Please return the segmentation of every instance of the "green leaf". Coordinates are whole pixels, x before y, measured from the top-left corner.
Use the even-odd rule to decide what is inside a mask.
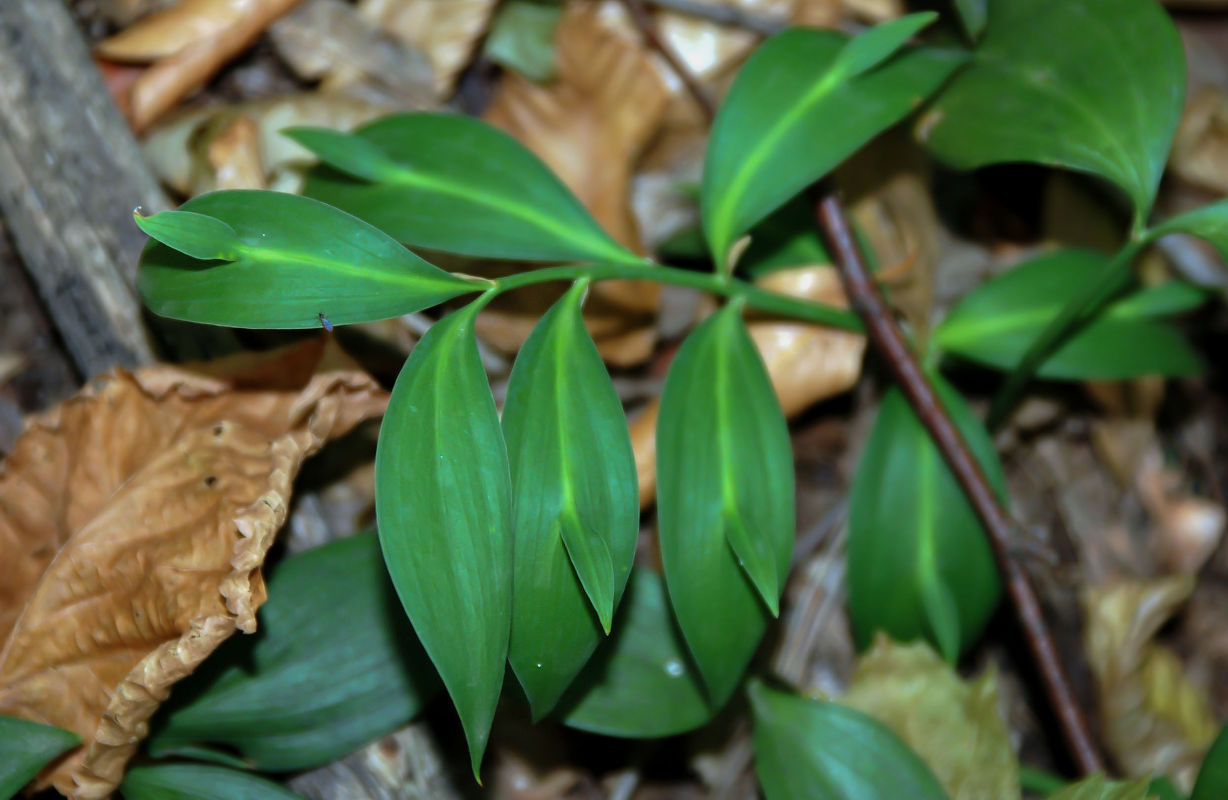
[[[1186,233],[1203,239],[1214,246],[1223,258],[1228,259],[1228,198],[1170,218],[1148,232],[1146,238],[1151,241],[1172,233]]]
[[[961,24],[968,38],[974,42],[982,36],[987,21],[988,5],[988,0],[952,0]]]
[[[663,583],[659,575],[637,567],[632,573],[610,637],[601,644],[556,708],[557,715],[570,727],[610,736],[642,739],[670,736],[697,728],[707,722],[715,713],[707,701],[704,687],[686,649],[686,645],[669,610]]]
[[[984,36],[971,63],[945,89],[918,122],[918,134],[940,159],[956,169],[971,169],[995,163],[1022,161],[1042,163],[1098,175],[1118,185],[1132,200],[1138,219],[1145,218],[1151,206],[1181,112],[1186,87],[1182,44],[1169,17],[1155,0],[990,0]]]
[[[466,255],[495,258],[554,261],[643,262],[611,239],[563,184],[535,155],[507,134],[473,117],[435,113],[413,113],[385,117],[350,134],[382,152],[397,169],[372,178],[365,161],[355,169],[347,155],[338,157],[335,143],[316,151],[310,129],[294,128],[286,134],[315,152],[327,166],[311,172],[304,193],[361,217],[406,244]]]
[[[824,244],[815,220],[813,203],[806,196],[799,196],[787,202],[752,228],[750,232],[751,242],[738,261],[737,270],[753,280],[774,271],[793,267],[831,264],[832,260]]]
[[[943,790],[922,760],[882,724],[860,712],[835,703],[803,699],[767,688],[757,681],[748,688],[754,715],[755,768],[767,800],[881,800],[885,798],[908,798],[912,800],[946,800]]]
[[[933,345],[971,360],[1007,371],[1014,369],[1034,342],[1061,311],[1068,297],[1096,281],[1110,258],[1092,251],[1061,250],[1031,259],[980,286],[964,298],[934,332]],[[1100,315],[1066,340],[1040,367],[1037,375],[1052,379],[1119,379],[1151,374],[1180,375],[1199,373],[1204,363],[1177,330],[1152,318],[1194,308],[1206,299],[1203,291],[1182,282],[1173,281],[1135,293],[1108,306]]]
[[[681,629],[717,707],[733,692],[766,626],[768,614],[776,614],[794,537],[794,483],[791,447],[787,427],[765,369],[743,323],[738,305],[729,305],[692,331],[677,353],[664,385],[657,429],[658,514],[662,559],[671,601]]]
[[[848,570],[850,619],[858,645],[865,648],[880,629],[899,641],[928,637],[951,662],[977,638],[996,606],[1001,587],[993,557],[982,526],[947,465],[901,392],[894,387],[885,395],[855,475],[849,510]],[[1001,498],[1005,499],[1004,478],[990,438],[961,397],[938,374],[930,374],[940,398]]]
[[[212,764],[242,770],[248,770],[253,766],[251,762],[244,758],[205,746],[189,744],[166,744],[155,741],[148,741],[146,751],[149,756],[156,759],[184,759]]]
[[[217,259],[231,261],[238,259],[242,245],[235,229],[222,220],[195,212],[179,210],[175,211],[164,211],[150,217],[144,217],[134,212],[135,222],[148,236],[200,261]]]
[[[80,738],[72,732],[10,716],[0,715],[0,798],[11,798],[46,765],[67,750],[81,743]]]
[[[509,0],[503,3],[491,25],[485,44],[485,55],[493,62],[536,82],[546,82],[555,76],[555,58],[554,35],[562,13],[562,5],[556,0]]]
[[[1148,780],[1144,778],[1128,781],[1109,781],[1100,772],[1083,780],[1073,784],[1049,796],[1049,800],[1145,800],[1149,797]]]
[[[1200,769],[1190,800],[1217,800],[1228,796],[1228,726],[1225,726],[1209,749]]]
[[[927,11],[907,15],[872,27],[849,41],[838,53],[825,79],[833,84],[850,80],[877,66],[894,54],[913,36],[938,18],[937,12]]]
[[[376,458],[376,504],[380,539],[388,572],[422,644],[438,670],[460,716],[468,741],[476,778],[503,681],[511,621],[513,552],[511,487],[507,453],[496,410],[477,348],[473,322],[480,304],[474,303],[438,321],[414,348],[396,381],[379,437]]]
[[[1150,800],[1185,800],[1185,797],[1177,789],[1170,779],[1164,776],[1150,779],[1147,789],[1147,795]]]
[[[128,800],[303,800],[300,795],[261,777],[219,766],[191,764],[173,764],[141,767],[128,770],[119,791]]]
[[[309,198],[269,191],[223,191],[202,195],[185,203],[180,212],[163,212],[140,222],[143,229],[156,239],[147,245],[141,258],[138,288],[151,310],[158,315],[200,323],[249,328],[320,328],[322,315],[334,324],[375,321],[417,311],[482,288],[483,284],[455,277],[422,260],[387,235],[359,219]],[[194,256],[211,252],[232,257],[227,261],[202,261]],[[235,235],[233,240],[224,238],[227,229]]]
[[[372,530],[289,558],[276,567],[268,583],[269,599],[261,609],[259,635],[232,637],[197,672],[176,686],[170,705],[159,712],[149,746],[152,754],[183,753],[183,746],[203,741],[232,748],[258,769],[280,771],[310,768],[339,758],[407,723],[436,691],[438,682],[400,608],[383,564],[377,535]]]
[[[705,163],[701,205],[705,233],[718,267],[724,269],[733,242],[776,208],[835,167],[873,137],[905,116],[936,89],[966,57],[957,52],[918,48],[906,51],[871,71],[864,70],[891,54],[888,48],[901,44],[900,36],[927,20],[923,17],[909,16],[872,30],[851,41],[836,33],[798,28],[785,31],[762,44],[741,69],[714,123]]]
[[[608,631],[632,565],[639,528],[638,483],[625,414],[599,354],[586,329],[580,311],[588,283],[579,282],[545,314],[521,348],[511,375],[502,420],[512,472],[515,515],[515,552],[510,660],[537,718],[550,711],[597,646],[603,630]]]

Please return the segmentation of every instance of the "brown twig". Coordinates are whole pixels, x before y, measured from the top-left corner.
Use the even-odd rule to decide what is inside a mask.
[[[834,193],[824,196],[817,208],[818,221],[834,252],[851,305],[863,319],[870,341],[882,356],[963,489],[987,531],[1012,604],[1075,762],[1084,775],[1105,769],[1090,733],[1083,713],[1072,692],[1045,621],[1036,592],[1012,552],[1013,521],[999,502],[979,465],[953,423],[902,334],[879,289],[867,269],[838,196]]]
[[[788,23],[745,12],[733,6],[701,3],[694,0],[645,0],[651,5],[722,25],[744,29],[765,36],[769,36],[788,28]]]
[[[674,51],[671,46],[660,37],[653,20],[645,8],[643,0],[623,0],[624,5],[628,11],[633,21],[648,45],[660,54],[683,83],[687,91],[698,105],[709,123],[716,117],[716,103]]]

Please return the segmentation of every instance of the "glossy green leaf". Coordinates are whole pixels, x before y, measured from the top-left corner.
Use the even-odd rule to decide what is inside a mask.
[[[966,57],[958,52],[919,48],[902,52],[880,66],[869,68],[891,55],[891,47],[902,43],[898,34],[911,32],[928,18],[913,15],[888,23],[851,40],[832,32],[798,28],[786,31],[764,42],[741,69],[714,123],[706,157],[702,195],[702,214],[705,233],[718,266],[724,268],[733,242],[776,208],[835,167],[873,137],[905,116],[936,89]]]
[[[1144,778],[1128,781],[1109,781],[1100,772],[1083,780],[1073,784],[1049,796],[1049,800],[1145,800],[1149,797],[1148,780]]]
[[[1228,726],[1224,726],[1204,758],[1190,800],[1219,800],[1228,796]]]
[[[221,219],[189,211],[179,210],[161,212],[150,217],[144,217],[137,213],[133,214],[136,223],[148,236],[200,261],[217,259],[231,261],[238,259],[242,245],[235,229]]]
[[[625,597],[616,616],[610,637],[602,642],[561,701],[556,713],[567,726],[605,735],[630,738],[653,738],[675,735],[704,725],[715,713],[706,698],[705,689],[672,616],[661,577],[639,567],[632,572]]]
[[[933,334],[933,345],[966,358],[1003,370],[1012,370],[1073,294],[1097,280],[1109,257],[1092,251],[1061,250],[1031,259],[978,287],[958,304]],[[1134,293],[1108,306],[1096,319],[1079,329],[1042,364],[1037,375],[1053,379],[1120,379],[1152,374],[1182,375],[1200,372],[1204,363],[1177,330],[1153,318],[1191,309],[1205,301],[1205,293],[1189,284],[1173,281]]]
[[[833,263],[815,221],[813,203],[810,198],[800,196],[787,202],[769,215],[751,229],[749,245],[738,261],[737,271],[753,279],[781,269]]]
[[[990,0],[984,36],[971,63],[949,84],[918,123],[918,133],[940,159],[960,170],[1002,162],[1025,161],[1058,166],[1098,175],[1118,185],[1131,198],[1140,219],[1145,217],[1151,206],[1183,105],[1185,80],[1183,48],[1172,22],[1156,0]]]
[[[376,504],[380,539],[388,572],[422,644],[438,670],[460,716],[468,740],[474,772],[477,776],[504,676],[511,620],[513,551],[511,486],[507,453],[495,406],[479,355],[473,327],[478,304],[472,304],[438,321],[413,349],[396,382],[381,429],[376,454]]]
[[[10,716],[0,715],[0,798],[11,798],[46,765],[58,756],[81,742],[80,738],[72,732]]]
[[[218,766],[191,764],[168,764],[133,768],[126,773],[120,791],[125,800],[303,800],[301,796],[269,780],[247,773]]]
[[[1148,232],[1147,239],[1156,239],[1172,233],[1186,233],[1203,239],[1215,247],[1223,258],[1228,259],[1228,198],[1170,218]]]
[[[507,0],[500,7],[491,25],[485,44],[485,55],[493,62],[536,82],[546,82],[555,76],[555,57],[554,34],[562,14],[562,4],[556,0]]]
[[[662,558],[671,601],[681,629],[715,703],[720,706],[734,690],[765,629],[769,613],[774,616],[787,570],[794,533],[794,479],[791,447],[787,427],[765,369],[742,320],[740,306],[730,304],[692,331],[677,353],[664,385],[657,431],[658,517]]]
[[[964,31],[970,40],[976,41],[982,36],[987,21],[988,5],[988,0],[951,0]]]
[[[580,310],[588,284],[578,283],[544,315],[521,349],[511,375],[502,419],[512,473],[515,514],[515,560],[510,661],[538,718],[548,712],[585,663],[609,626],[631,569],[639,527],[638,483],[625,414],[600,356],[585,327]]]
[[[836,703],[804,699],[767,688],[757,681],[748,688],[754,715],[754,738],[756,771],[767,800],[882,800],[886,798],[908,798],[912,800],[946,800],[942,788],[922,760],[885,726],[860,712]]]
[[[880,629],[900,642],[926,636],[948,661],[953,661],[977,638],[996,606],[1000,590],[996,566],[982,526],[947,465],[901,392],[894,388],[885,395],[855,475],[849,510],[848,566],[850,619],[858,645],[865,648]],[[991,440],[965,401],[939,375],[930,376],[945,406],[1000,497],[1005,497],[1003,474]]]
[[[369,153],[368,144],[381,152],[396,168],[372,174],[367,156],[355,167],[348,153],[340,154],[333,134],[326,147],[313,148],[323,137],[311,129],[293,128],[286,134],[317,153],[326,166],[312,171],[304,191],[309,195],[356,215],[410,245],[479,257],[555,261],[606,261],[643,263],[611,239],[556,176],[530,151],[507,134],[473,117],[435,113],[412,113],[381,118],[350,135],[364,141],[353,152]]]
[[[269,599],[261,608],[258,635],[232,637],[193,676],[176,685],[170,705],[160,710],[149,745],[151,754],[183,753],[183,746],[201,742],[230,746],[256,768],[278,771],[309,768],[340,758],[407,723],[439,687],[436,677],[403,613],[386,574],[376,533],[371,531],[290,557],[276,567],[268,583]]]
[[[1148,784],[1147,793],[1149,800],[1187,800],[1184,796],[1175,786],[1169,778],[1160,775],[1160,777],[1152,778]]]
[[[322,315],[333,324],[375,321],[417,311],[485,287],[482,283],[458,278],[424,261],[384,233],[357,218],[314,200],[275,191],[217,191],[188,200],[179,212],[164,212],[141,221],[142,228],[153,237],[141,256],[138,288],[152,311],[158,315],[200,323],[251,328],[320,328]],[[191,254],[208,254],[233,256],[230,260],[199,260]],[[225,229],[231,230],[237,239],[225,240]]]

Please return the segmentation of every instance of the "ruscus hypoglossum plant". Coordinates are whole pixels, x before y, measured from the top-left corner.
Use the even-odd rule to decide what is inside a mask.
[[[578,728],[624,737],[663,736],[705,724],[743,686],[751,659],[780,606],[795,535],[793,460],[786,421],[743,320],[749,311],[859,332],[863,324],[854,312],[767,291],[749,281],[754,259],[734,257],[744,236],[823,251],[806,192],[874,137],[907,119],[936,160],[959,170],[1022,160],[1087,173],[1103,181],[1134,221],[1116,253],[1060,249],[1026,261],[967,295],[922,344],[926,376],[1003,503],[1007,490],[986,426],[942,375],[948,365],[967,359],[1004,373],[987,427],[998,425],[1033,379],[1074,380],[1187,375],[1203,368],[1198,352],[1164,318],[1202,304],[1205,292],[1181,281],[1140,288],[1131,265],[1145,246],[1170,233],[1193,234],[1228,252],[1228,201],[1153,223],[1152,206],[1184,99],[1184,59],[1175,28],[1155,0],[959,0],[951,20],[924,11],[869,28],[856,37],[796,27],[766,40],[741,68],[712,125],[699,199],[710,272],[661,265],[619,246],[538,158],[509,136],[469,116],[434,113],[392,115],[349,133],[304,127],[285,133],[320,158],[301,196],[258,191],[213,192],[137,222],[152,239],[140,260],[140,291],[155,314],[193,322],[251,328],[306,329],[368,322],[451,304],[411,352],[395,384],[377,445],[376,491],[379,550],[408,619],[460,715],[477,775],[509,662],[536,719],[551,714]],[[849,507],[849,611],[860,645],[881,630],[900,640],[925,637],[951,662],[977,640],[999,600],[1001,580],[979,519],[902,392],[886,394],[855,476]],[[639,521],[635,468],[624,411],[581,315],[586,296],[598,281],[652,280],[712,293],[723,305],[687,335],[668,371],[657,428],[658,524],[663,578],[633,565]],[[795,697],[751,682],[761,781],[768,797],[942,797],[942,790],[922,762],[885,728],[851,709]],[[479,356],[474,319],[493,298],[543,281],[569,285],[520,350],[500,415]],[[408,248],[546,265],[493,280],[448,273]],[[208,739],[209,732],[172,719],[171,739]],[[834,772],[822,749],[842,747],[852,768]]]

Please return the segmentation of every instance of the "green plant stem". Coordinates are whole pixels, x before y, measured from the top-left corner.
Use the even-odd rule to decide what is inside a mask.
[[[618,279],[629,280],[646,280],[698,289],[731,299],[742,300],[748,307],[758,311],[854,332],[862,332],[864,328],[860,319],[855,313],[816,302],[767,291],[738,279],[727,279],[717,275],[655,265],[645,262],[639,265],[625,264],[600,264],[548,267],[515,274],[496,280],[493,291],[497,294],[548,281],[568,281],[585,278],[595,281]]]
[[[998,428],[1013,410],[1027,385],[1051,354],[1073,334],[1090,321],[1113,299],[1129,285],[1133,277],[1130,267],[1131,261],[1145,243],[1145,238],[1136,233],[1128,244],[1119,251],[1104,267],[1100,274],[1073,296],[1030,346],[994,398],[986,420],[987,427],[992,431]]]

